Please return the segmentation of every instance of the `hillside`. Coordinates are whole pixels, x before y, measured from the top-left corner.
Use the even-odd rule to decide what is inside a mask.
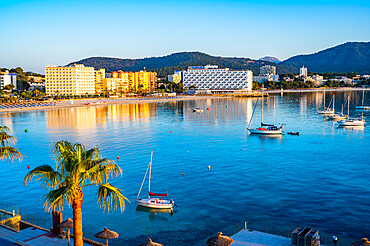
[[[216,65],[222,68],[226,67],[235,70],[248,69],[252,70],[254,74],[259,74],[259,67],[263,65],[275,65],[274,63],[265,61],[254,60],[247,58],[238,58],[218,57],[199,52],[181,52],[179,53],[175,53],[167,56],[138,59],[122,59],[118,58],[96,57],[87,58],[79,61],[73,62],[67,65],[75,63],[83,64],[86,66],[91,66],[96,68],[94,69],[105,68],[107,72],[122,70],[123,71],[137,71],[145,68],[150,71],[156,71],[159,77],[168,76],[166,75],[171,74],[176,70],[185,70],[189,66],[201,66],[209,64]],[[296,69],[288,66],[281,66],[280,71],[278,67],[278,72],[283,73],[288,73],[295,72]]]
[[[290,58],[282,62],[280,65],[292,66],[298,68],[303,66],[303,65],[307,67],[309,72],[356,72],[362,74],[370,74],[370,42],[348,42],[313,54],[305,55],[298,55]]]
[[[270,56],[263,56],[265,57],[261,57],[259,60],[263,61],[267,61],[275,63],[279,63],[281,62],[278,58]]]
[[[163,77],[173,73],[176,70],[185,70],[189,66],[200,66],[209,64],[216,65],[222,68],[228,68],[236,70],[247,69],[252,70],[255,75],[259,74],[259,67],[265,65],[273,65],[277,67],[277,73],[281,74],[286,73],[298,73],[301,66],[306,66],[309,72],[338,72],[342,73],[347,72],[356,72],[362,74],[370,74],[370,42],[350,42],[312,54],[294,56],[278,64],[274,63],[278,59],[269,57],[265,58],[270,61],[258,60],[254,60],[247,58],[218,57],[199,52],[181,52],[161,57],[154,57],[139,59],[128,59],[101,57],[94,57],[88,58],[68,64],[78,63],[97,68],[105,68],[107,72],[122,70],[123,71],[136,71],[144,69],[144,66],[147,70],[157,72],[159,77]]]

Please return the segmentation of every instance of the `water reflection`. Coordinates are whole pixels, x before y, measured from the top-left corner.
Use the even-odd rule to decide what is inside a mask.
[[[94,129],[98,125],[106,125],[110,121],[133,121],[138,120],[148,122],[151,117],[155,117],[157,114],[157,109],[156,104],[150,104],[147,103],[143,104],[132,104],[114,105],[100,106],[80,107],[59,109],[47,110],[46,113],[46,119],[48,128],[58,128],[62,126],[70,126],[77,130],[90,129]]]
[[[343,130],[349,131],[360,132],[364,132],[365,128],[365,126],[339,126],[336,128]]]

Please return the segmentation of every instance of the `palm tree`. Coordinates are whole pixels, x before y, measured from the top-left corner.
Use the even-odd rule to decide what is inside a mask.
[[[34,169],[27,174],[24,179],[25,186],[32,181],[32,178],[36,178],[45,188],[52,188],[53,190],[46,194],[44,205],[47,211],[57,208],[61,208],[66,203],[72,206],[73,211],[74,233],[74,246],[83,246],[82,217],[83,188],[93,185],[98,186],[97,196],[98,194],[98,202],[102,205],[104,209],[117,208],[119,202],[121,212],[124,210],[126,197],[121,193],[121,189],[115,187],[106,181],[110,177],[117,176],[122,174],[122,169],[111,160],[106,158],[102,158],[98,146],[88,150],[84,145],[61,140],[53,144],[52,150],[54,159],[57,162],[55,171],[50,165],[42,165]]]
[[[9,145],[12,143],[14,144],[16,141],[15,137],[7,134],[11,131],[10,130],[7,126],[0,126],[0,159],[2,160],[6,159],[10,159],[12,161],[15,159],[21,160],[22,158],[22,154],[20,153],[18,148],[15,148]]]

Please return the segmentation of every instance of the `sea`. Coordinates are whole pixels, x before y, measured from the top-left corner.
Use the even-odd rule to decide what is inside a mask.
[[[1,207],[19,212],[25,220],[51,228],[51,213],[44,209],[44,199],[48,191],[35,181],[25,187],[23,180],[29,170],[43,164],[56,165],[51,152],[52,144],[60,140],[82,143],[89,148],[98,146],[103,157],[113,159],[123,170],[122,176],[109,179],[110,184],[122,189],[127,200],[124,211],[114,210],[106,211],[97,203],[96,186],[84,189],[82,214],[84,237],[99,241],[93,236],[105,227],[118,233],[120,238],[111,240],[109,245],[138,245],[146,242],[147,236],[164,245],[203,245],[208,237],[220,231],[228,235],[235,233],[246,224],[248,229],[259,230],[288,237],[296,227],[310,227],[320,231],[322,245],[331,244],[333,234],[339,238],[338,245],[347,245],[364,237],[370,238],[370,126],[339,128],[337,124],[316,113],[324,107],[333,107],[332,97],[335,93],[335,110],[347,112],[347,99],[350,93],[350,116],[363,117],[370,125],[370,111],[356,110],[355,105],[361,105],[362,92],[345,91],[337,92],[321,92],[272,94],[267,98],[240,98],[220,97],[168,102],[96,106],[41,110],[0,114],[0,124],[8,126],[17,140],[16,145],[25,156],[21,162],[2,161],[0,172],[0,195]],[[153,154],[151,191],[157,193],[168,192],[168,198],[175,201],[176,206],[172,212],[137,209],[136,199],[150,160],[152,150]],[[249,135],[246,127],[258,127],[261,120],[261,103],[264,107],[263,123],[284,124],[284,135],[274,137]],[[64,220],[72,216],[71,207],[66,203],[62,211]],[[145,198],[148,194],[148,180],[145,180],[140,197]],[[370,105],[370,91],[365,93],[365,105]],[[193,107],[201,107],[205,112],[191,112]],[[288,135],[287,132],[300,132],[299,136]]]

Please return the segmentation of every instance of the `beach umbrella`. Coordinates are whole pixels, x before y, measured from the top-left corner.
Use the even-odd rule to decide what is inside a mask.
[[[108,239],[112,239],[120,237],[119,236],[119,234],[113,231],[111,231],[105,227],[102,232],[100,232],[96,234],[95,233],[95,237],[99,238],[100,239],[105,239],[106,241],[106,245],[108,246]]]
[[[370,246],[370,241],[366,238],[362,238],[362,240],[352,243],[351,246]]]
[[[70,229],[74,228],[73,227],[73,222],[69,217],[68,219],[62,222],[58,225],[61,228],[63,228],[68,230],[68,246],[70,246]]]
[[[152,242],[151,238],[147,237],[148,241],[149,242],[139,245],[140,246],[163,246],[163,245],[158,243]]]
[[[217,236],[210,237],[207,241],[207,245],[210,246],[228,246],[232,244],[233,243],[233,239],[227,236],[222,236],[222,232],[219,232]]]

